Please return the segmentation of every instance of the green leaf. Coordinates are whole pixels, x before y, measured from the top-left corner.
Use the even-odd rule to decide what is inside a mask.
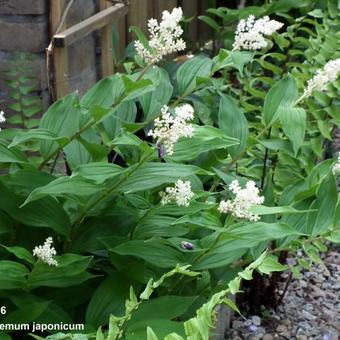
[[[110,179],[124,173],[125,169],[117,165],[111,163],[103,162],[97,162],[95,163],[91,163],[78,166],[73,172],[72,178],[76,178],[78,176],[95,182],[99,184],[103,183],[108,179]]]
[[[171,98],[173,90],[168,73],[164,69],[154,66],[147,72],[144,78],[151,80],[156,88],[156,90],[145,94],[141,96],[137,99],[140,101],[146,120],[150,120],[161,112],[161,108],[168,103]]]
[[[29,203],[47,196],[64,197],[66,196],[77,197],[91,196],[99,192],[102,188],[96,184],[85,179],[80,177],[69,177],[65,176],[56,179],[45,186],[37,188],[31,193],[22,206],[24,206]]]
[[[26,131],[22,131],[17,134],[12,141],[8,147],[11,148],[20,144],[23,144],[27,142],[43,140],[41,141],[56,141],[61,146],[67,143],[69,139],[66,137],[60,137],[58,136],[54,133],[48,130],[41,128],[37,129],[35,129]]]
[[[209,26],[214,29],[214,30],[218,32],[220,30],[220,26],[219,25],[215,20],[210,17],[202,15],[198,17],[198,18],[204,22]]]
[[[106,324],[110,314],[116,315],[120,315],[124,313],[125,308],[125,301],[129,295],[129,284],[127,284],[127,278],[121,273],[117,272],[106,278],[96,290],[92,296],[87,308],[86,315],[86,323],[90,324],[96,327],[101,325]]]
[[[103,79],[97,83],[82,97],[81,101],[81,105],[85,107],[89,110],[96,110],[97,107],[100,107],[104,109],[111,109],[113,104],[120,98],[121,98],[125,91],[124,85],[120,75],[116,74],[114,75]],[[101,119],[107,114],[114,112],[114,110],[109,110],[104,114],[97,113],[101,116],[100,119]]]
[[[137,240],[133,240],[122,244],[112,249],[112,251],[120,255],[129,255],[137,257],[142,259],[152,264],[157,267],[162,268],[169,268],[174,267],[183,260],[183,256],[181,252],[175,249],[164,244],[162,244],[160,240],[151,240],[145,241]]]
[[[155,89],[151,80],[149,79],[145,79],[137,80],[131,79],[127,76],[125,75],[121,75],[125,89],[125,93],[123,101],[127,101],[132,100],[149,92],[154,90]]]
[[[174,154],[170,156],[165,156],[165,159],[167,159],[178,162],[192,160],[197,158],[201,154],[208,151],[220,149],[225,149],[235,145],[239,145],[239,140],[233,138],[226,135],[221,130],[211,126],[202,126],[194,125],[194,134],[192,138],[184,138],[179,140],[175,145],[174,150]]]
[[[13,148],[9,149],[7,144],[4,140],[0,140],[0,163],[24,163],[28,162],[25,156],[22,152],[17,149]]]
[[[230,232],[230,236],[236,239],[240,238],[245,239],[255,240],[259,242],[262,241],[277,239],[286,237],[292,235],[300,235],[300,233],[292,228],[286,224],[282,223],[270,223],[257,222],[253,223],[241,223],[231,228]]]
[[[218,118],[218,123],[221,130],[226,133],[226,135],[234,138],[240,141],[238,145],[232,146],[228,148],[233,159],[240,155],[244,150],[247,144],[248,134],[248,123],[244,115],[231,97],[223,95],[220,102]]]
[[[27,250],[27,249],[20,247],[16,246],[12,247],[7,247],[3,245],[0,245],[3,247],[9,252],[13,254],[18,258],[26,261],[30,263],[34,263],[34,259],[32,253]]]
[[[281,206],[273,207],[258,205],[256,205],[250,209],[252,213],[259,215],[263,215],[280,214],[303,214],[309,212],[311,211],[309,210],[298,210],[293,207],[289,206]]]
[[[52,287],[67,287],[79,284],[93,277],[86,271],[92,259],[92,257],[73,254],[63,254],[63,255],[55,257],[58,263],[57,267],[49,265],[40,261],[35,264],[33,270],[28,274],[27,283],[29,289],[32,289],[43,286]]]
[[[306,127],[306,113],[304,109],[300,108],[286,107],[282,107],[280,110],[280,119],[282,124],[283,130],[286,135],[292,142],[295,156],[296,156],[299,149],[303,145]]]
[[[333,223],[334,217],[336,211],[336,207],[338,200],[338,195],[336,182],[333,174],[329,171],[328,175],[324,177],[317,191],[316,196],[316,201],[310,206],[314,209],[317,209],[317,212],[312,212],[307,215],[308,234],[314,237],[328,230]]]
[[[178,70],[176,76],[177,78],[179,94],[183,96],[192,92],[193,92],[196,87],[196,77],[208,77],[210,74],[212,66],[212,61],[210,58],[203,56],[197,56],[185,62]]]
[[[178,164],[166,163],[154,163],[150,162],[138,167],[118,189],[121,192],[128,193],[132,193],[152,189],[158,187],[163,184],[176,182],[180,178],[184,179],[191,176],[195,174],[208,174],[198,167],[191,165]]]
[[[19,207],[24,203],[24,198],[15,194],[0,182],[0,194],[5,196],[7,200],[1,200],[0,207],[2,209],[15,220],[20,222],[25,225],[46,228],[51,228],[61,235],[68,235],[71,225],[70,219],[60,203],[54,199],[49,197],[46,197],[36,202],[30,203],[21,208]]]
[[[81,113],[79,105],[79,98],[77,93],[72,93],[59,100],[53,104],[43,116],[40,122],[39,128],[45,131],[47,130],[55,136],[65,138],[69,138],[79,131]],[[59,144],[52,140],[46,140],[46,139],[41,142],[41,153],[46,157],[56,150]]]
[[[29,304],[20,308],[9,314],[3,319],[1,321],[3,324],[8,323],[14,323],[18,324],[23,323],[29,323],[36,320],[39,316],[45,312],[51,303],[51,301],[48,301],[44,302],[38,302]]]
[[[296,100],[298,96],[297,87],[295,80],[290,74],[278,82],[270,89],[265,98],[264,106],[263,111],[263,118],[264,122],[267,127],[271,125],[281,114],[281,110],[284,112],[287,108],[292,106],[292,105]]]
[[[16,262],[10,261],[0,261],[0,290],[23,289],[26,284],[26,276],[29,272],[28,268],[21,264]]]
[[[132,316],[131,320],[128,322],[127,327],[131,327],[134,323],[156,319],[160,319],[171,320],[182,315],[187,311],[197,298],[196,296],[175,296],[173,295],[169,296],[166,295],[147,301],[142,302],[138,309]]]
[[[283,265],[278,262],[278,258],[275,256],[267,256],[262,262],[258,268],[258,270],[262,273],[269,275],[272,271],[273,272],[283,271],[288,269],[288,267],[287,265]]]
[[[255,54],[254,52],[244,51],[230,51],[229,54],[233,63],[234,66],[240,73],[242,77],[243,75],[244,66],[248,63],[253,59]]]

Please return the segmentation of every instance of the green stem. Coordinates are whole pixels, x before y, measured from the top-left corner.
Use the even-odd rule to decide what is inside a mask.
[[[269,152],[268,148],[265,148],[265,154],[263,162],[263,171],[261,181],[261,190],[263,190],[264,186],[265,179],[266,175],[267,164]],[[267,139],[270,139],[271,133],[271,126],[268,131],[268,134]]]

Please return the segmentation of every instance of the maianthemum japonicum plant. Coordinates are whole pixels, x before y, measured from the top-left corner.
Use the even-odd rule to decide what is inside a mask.
[[[149,40],[136,28],[135,72],[114,75],[101,80],[82,97],[73,92],[54,103],[43,116],[38,128],[32,130],[4,129],[0,132],[0,234],[1,240],[0,283],[1,305],[6,307],[1,324],[30,323],[61,324],[84,323],[84,335],[63,335],[57,327],[47,339],[208,339],[214,325],[215,306],[224,303],[238,311],[230,296],[240,291],[241,280],[251,280],[253,271],[265,275],[291,269],[297,276],[300,269],[320,260],[317,253],[327,250],[323,240],[338,242],[340,210],[335,176],[339,171],[339,161],[332,159],[323,160],[320,149],[340,120],[337,77],[340,71],[339,52],[324,45],[323,27],[333,19],[320,10],[313,35],[297,58],[285,62],[283,58],[299,32],[293,24],[289,26],[269,18],[246,17],[238,23],[233,50],[221,49],[216,57],[197,55],[182,64],[164,68],[166,55],[186,49],[180,24],[183,14],[179,7],[170,12],[165,11],[161,22],[149,20]],[[281,251],[306,254],[294,268],[279,262]],[[316,40],[319,47],[318,59],[312,49]],[[2,124],[6,118],[2,111],[0,118]],[[34,337],[46,336],[37,332]],[[265,60],[270,55],[276,60]]]

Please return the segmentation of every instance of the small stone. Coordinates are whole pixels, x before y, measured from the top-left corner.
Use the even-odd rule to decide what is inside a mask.
[[[303,335],[298,335],[296,339],[299,340],[308,340],[307,336]]]
[[[256,332],[258,328],[256,328],[258,327],[254,325],[250,325],[248,328],[249,331],[252,332]]]
[[[265,334],[262,339],[263,340],[272,340],[275,338],[270,334]]]
[[[236,320],[232,322],[232,328],[236,330],[242,328],[243,326],[243,322],[238,320]]]
[[[258,316],[255,315],[251,317],[251,318],[253,325],[258,326],[262,325],[261,324],[261,318]]]
[[[276,331],[279,333],[287,333],[288,331],[288,327],[285,325],[282,324],[280,325],[276,328]]]
[[[249,319],[247,320],[243,323],[245,327],[250,327],[248,326],[252,325],[252,321],[253,320]]]

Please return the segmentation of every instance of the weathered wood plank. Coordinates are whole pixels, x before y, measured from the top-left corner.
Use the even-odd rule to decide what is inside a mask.
[[[109,24],[102,28],[100,33],[101,51],[101,68],[102,78],[113,74],[114,69],[113,68],[113,53],[112,30],[112,24]],[[105,0],[100,0],[100,9],[101,11],[106,9],[112,7],[112,4]]]
[[[198,38],[198,27],[197,18],[196,18],[199,14],[199,9],[198,5],[199,1],[197,0],[185,0],[183,3],[183,11],[185,16],[188,17],[194,17],[195,15],[195,19],[189,23],[188,29],[188,33],[187,33],[189,38],[192,42],[196,42]]]
[[[55,92],[56,98],[61,98],[69,92],[69,86],[68,79],[69,75],[68,64],[68,53],[67,49],[55,47],[53,50],[53,58],[55,74]],[[60,23],[66,6],[66,0],[53,0],[50,5],[51,21],[51,26],[52,32],[56,32],[58,28],[62,30],[66,28],[66,20],[60,27]]]
[[[86,36],[95,30],[100,29],[116,20],[121,16],[127,14],[127,7],[123,4],[119,3],[104,10],[96,14],[69,28],[64,31],[57,34],[53,37],[54,41],[54,45],[58,47],[65,47],[70,45],[76,41]]]
[[[153,4],[153,2],[149,0],[134,0],[130,2],[130,3],[127,22],[128,27],[135,26],[136,26],[140,27],[143,32],[147,34],[147,24],[149,17],[149,9]],[[134,39],[135,37],[136,36],[132,33],[129,34],[129,39],[130,41]]]

